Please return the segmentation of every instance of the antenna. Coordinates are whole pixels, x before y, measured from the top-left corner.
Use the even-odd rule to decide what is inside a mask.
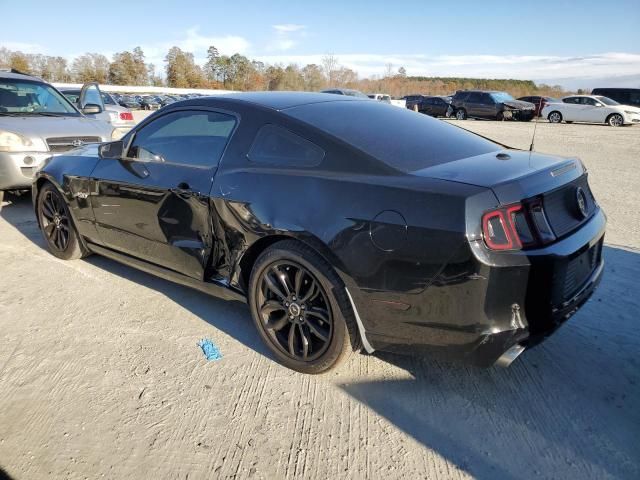
[[[531,152],[533,152],[534,148],[535,137],[537,128],[539,114],[541,113],[542,109],[542,102],[543,98],[544,97],[540,96],[538,108],[538,114],[536,114],[534,109],[535,120],[534,129],[534,130],[529,150]]]

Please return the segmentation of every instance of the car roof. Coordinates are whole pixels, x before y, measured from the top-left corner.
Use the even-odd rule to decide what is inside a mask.
[[[28,81],[32,81],[36,82],[45,83],[43,80],[37,77],[21,73],[17,73],[10,71],[6,71],[0,70],[0,79],[24,80]]]
[[[224,101],[230,103],[258,105],[273,110],[283,110],[289,108],[310,104],[331,102],[362,101],[369,101],[368,99],[360,97],[341,96],[327,93],[301,92],[240,92],[204,97],[199,97],[186,100],[181,105],[203,105],[220,101]]]

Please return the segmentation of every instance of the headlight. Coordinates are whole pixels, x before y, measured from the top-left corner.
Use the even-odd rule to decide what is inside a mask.
[[[111,139],[112,141],[119,140],[120,136],[119,137],[119,133],[117,129],[113,129],[111,133]]]
[[[0,130],[0,151],[9,152],[24,151],[28,147],[32,146],[32,142],[27,138],[15,133],[7,131]]]
[[[632,115],[637,114],[635,115],[640,114],[640,112],[632,111],[626,111],[625,109],[624,113]]]

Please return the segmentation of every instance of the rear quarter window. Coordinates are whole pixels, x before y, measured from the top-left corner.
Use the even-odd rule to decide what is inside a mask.
[[[452,125],[425,115],[419,115],[407,109],[401,109],[384,103],[365,101],[361,102],[327,102],[304,105],[285,109],[283,113],[313,126],[349,144],[397,170],[410,172],[464,158],[500,150],[502,146]]]
[[[325,156],[325,152],[322,148],[294,133],[282,127],[272,124],[268,124],[261,127],[254,140],[247,156],[251,162],[268,165],[281,166],[311,167],[319,165]]]

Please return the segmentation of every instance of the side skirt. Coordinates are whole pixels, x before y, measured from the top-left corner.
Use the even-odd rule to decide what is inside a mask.
[[[145,272],[187,287],[195,289],[207,294],[223,299],[237,301],[246,303],[246,299],[244,295],[223,284],[219,283],[199,281],[169,269],[146,262],[122,253],[87,242],[87,248],[92,252]]]

